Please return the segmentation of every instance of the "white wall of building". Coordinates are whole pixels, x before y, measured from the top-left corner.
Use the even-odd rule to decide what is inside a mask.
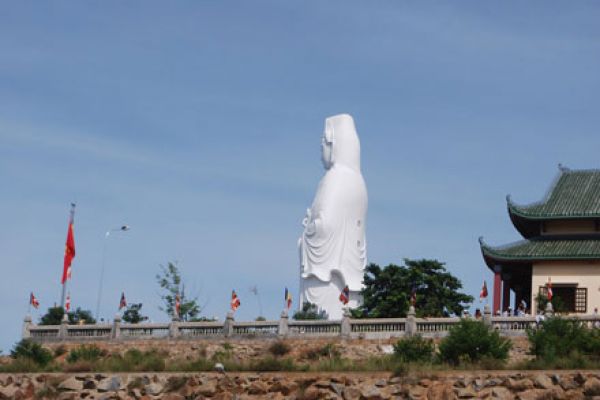
[[[550,261],[534,263],[532,270],[532,291],[531,295],[532,303],[532,314],[537,313],[535,301],[540,286],[545,286],[550,276],[553,285],[560,284],[574,284],[581,288],[587,288],[587,314],[592,314],[595,307],[600,308],[600,262],[594,261]]]

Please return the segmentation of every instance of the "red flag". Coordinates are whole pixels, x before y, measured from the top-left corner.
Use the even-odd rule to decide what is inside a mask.
[[[71,301],[70,294],[67,294],[67,295],[64,308],[65,308],[65,311],[68,312],[70,311],[71,303]]]
[[[292,304],[292,297],[290,291],[289,293],[287,286],[285,289],[285,300],[287,309],[290,309]]]
[[[415,307],[417,300],[417,287],[415,286],[413,286],[411,290],[410,304],[414,307]]]
[[[486,281],[484,281],[483,286],[480,293],[480,301],[487,298],[488,294],[487,285],[486,286]]]
[[[180,293],[177,293],[175,299],[175,312],[177,317],[181,316],[180,315],[181,299],[181,298],[179,294]]]
[[[120,311],[123,308],[127,307],[127,304],[126,299],[123,291],[122,294],[120,301],[119,308]]]
[[[551,279],[549,276],[547,284],[547,297],[548,301],[551,301],[553,296],[552,286]]]
[[[31,305],[36,309],[38,309],[39,305],[39,302],[34,295],[32,291],[30,294],[30,305]]]
[[[62,274],[61,284],[65,284],[66,281],[71,278],[71,266],[72,260],[75,256],[75,246],[73,229],[74,219],[74,209],[75,205],[72,204],[67,236],[65,248],[64,261],[63,276]]]
[[[236,290],[232,290],[231,305],[230,303],[232,311],[236,311],[239,307],[241,304],[240,300],[235,291]]]
[[[350,288],[346,285],[342,291],[339,296],[339,300],[345,305],[349,302],[350,293],[349,289]]]

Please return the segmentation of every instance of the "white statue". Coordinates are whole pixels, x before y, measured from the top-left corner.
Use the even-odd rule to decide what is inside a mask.
[[[365,231],[367,207],[367,190],[360,168],[360,145],[352,117],[346,114],[326,118],[322,144],[322,161],[326,171],[318,186],[314,200],[303,221],[304,230],[298,242],[301,268],[300,299],[299,308],[306,301],[316,304],[320,309],[325,311],[330,319],[340,319],[343,314],[343,307],[357,307],[361,301],[360,293],[366,262],[366,242]],[[346,285],[350,292],[348,304],[344,305],[339,298]]]

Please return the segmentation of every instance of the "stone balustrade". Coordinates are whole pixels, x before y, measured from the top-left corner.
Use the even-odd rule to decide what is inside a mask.
[[[265,338],[317,338],[338,337],[356,339],[385,339],[416,335],[433,338],[446,336],[451,327],[459,323],[460,318],[416,318],[412,308],[406,318],[353,319],[346,315],[340,320],[289,320],[287,313],[282,313],[280,320],[240,322],[235,321],[232,314],[228,314],[224,322],[183,322],[174,320],[169,323],[156,323],[122,324],[118,315],[112,324],[78,325],[69,325],[66,320],[60,325],[39,325],[33,324],[30,317],[25,318],[22,336],[40,342],[100,340],[156,339],[165,338],[174,339],[213,338],[218,339],[234,337]],[[483,317],[484,323],[499,331],[503,336],[523,336],[528,328],[534,328],[540,322],[534,317],[509,317],[491,316],[487,311]],[[600,328],[600,315],[574,315],[566,317],[578,320],[591,328]]]

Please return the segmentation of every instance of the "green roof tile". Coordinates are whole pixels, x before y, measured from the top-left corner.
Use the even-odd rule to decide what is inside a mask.
[[[571,170],[560,166],[560,173],[554,184],[550,189],[545,199],[539,202],[528,205],[515,205],[508,197],[508,207],[510,212],[526,218],[539,219],[576,218],[600,217],[600,170]]]
[[[600,237],[580,239],[566,238],[537,237],[529,240],[524,240],[510,244],[498,247],[493,247],[486,244],[480,239],[481,250],[484,256],[495,260],[518,261],[547,260],[582,259],[600,259]]]

